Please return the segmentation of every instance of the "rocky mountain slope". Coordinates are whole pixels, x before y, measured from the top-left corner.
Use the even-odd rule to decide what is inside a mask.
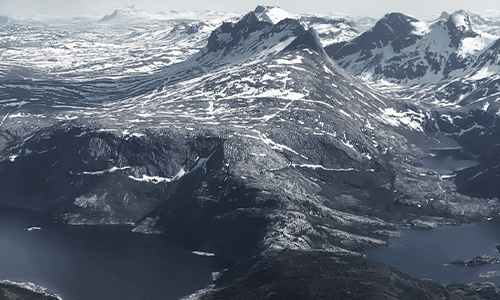
[[[208,251],[232,261],[233,267],[222,273],[214,288],[198,295],[208,299],[228,299],[252,289],[258,296],[274,292],[277,299],[291,292],[279,287],[280,281],[289,286],[309,286],[300,299],[313,299],[335,295],[355,299],[368,292],[386,296],[386,287],[397,288],[390,296],[395,299],[462,299],[460,291],[451,292],[442,286],[428,281],[414,279],[395,270],[363,259],[355,251],[384,246],[397,229],[413,226],[426,228],[498,217],[500,208],[495,190],[490,190],[492,197],[474,193],[469,187],[476,176],[464,171],[436,171],[424,168],[420,159],[431,155],[432,149],[462,146],[467,151],[485,158],[496,153],[479,153],[463,143],[467,137],[477,149],[495,127],[491,125],[484,135],[473,134],[482,124],[454,118],[474,103],[458,108],[427,104],[382,93],[340,67],[330,59],[345,49],[358,50],[346,58],[361,54],[372,63],[370,55],[384,47],[400,47],[402,51],[425,38],[415,33],[416,21],[400,14],[390,14],[372,30],[343,45],[332,55],[335,45],[326,48],[314,24],[337,26],[326,19],[298,18],[272,19],[268,7],[260,7],[234,22],[209,23],[177,22],[173,29],[150,33],[146,25],[138,29],[143,35],[126,34],[137,48],[147,36],[157,50],[140,48],[140,56],[154,52],[156,58],[139,60],[148,68],[164,57],[170,61],[155,68],[137,72],[98,68],[94,60],[88,70],[98,69],[91,80],[83,67],[54,69],[53,76],[15,74],[14,63],[4,63],[2,70],[6,75],[0,85],[0,204],[48,213],[58,220],[74,225],[109,224],[132,224],[134,232],[161,235],[190,244],[193,250]],[[319,278],[316,268],[301,268],[301,279],[295,276],[296,262],[308,264],[320,260],[330,278]],[[454,40],[459,50],[462,39],[478,37],[457,21]],[[168,52],[171,45],[192,45],[191,55]],[[35,45],[34,50],[19,46],[18,53],[37,52],[45,47]],[[385,286],[377,285],[379,272],[391,280]],[[90,26],[91,35],[101,33],[102,22]],[[346,274],[339,274],[339,264],[345,265]],[[353,286],[352,290],[338,290],[337,286]],[[12,57],[7,47],[2,49],[7,57]],[[315,282],[335,282],[317,287]],[[343,65],[352,73],[355,66]],[[76,51],[69,51],[67,57],[74,57]],[[491,100],[487,110],[496,108]],[[480,121],[496,123],[496,118]],[[23,63],[18,69],[31,67]],[[205,31],[215,26],[208,36]]]
[[[498,99],[499,64],[498,47],[500,43],[498,37],[475,29],[474,22],[494,27],[494,22],[488,22],[477,15],[462,11],[458,11],[429,25],[399,13],[388,14],[375,25],[373,29],[348,42],[331,45],[326,50],[332,58],[352,74],[359,75],[387,96],[403,97],[419,103],[423,109],[429,111],[429,117],[422,124],[428,131],[451,137],[459,142],[460,146],[480,158],[482,164],[466,171],[457,177],[461,191],[470,195],[492,197],[496,196],[496,160],[492,158],[497,155],[495,139],[497,134]]]
[[[498,37],[473,29],[471,19],[468,13],[464,11],[457,11],[445,19],[439,20],[429,26],[411,17],[398,13],[388,14],[382,19],[369,31],[349,42],[333,45],[327,48],[329,55],[343,67],[351,73],[373,79],[381,79],[405,86],[434,84],[444,81],[449,82],[467,75],[478,79],[483,74],[488,72],[488,67],[494,69],[497,62],[484,57],[496,48],[495,43]]]
[[[400,96],[409,97],[417,101],[425,101],[440,105],[466,105],[479,102],[484,106],[488,99],[498,94],[497,86],[499,65],[498,56],[498,36],[493,35],[474,29],[473,19],[466,11],[457,11],[445,19],[441,19],[430,25],[399,13],[388,14],[371,29],[351,41],[328,46],[326,51],[334,60],[351,73],[364,78],[387,92],[395,92]]]

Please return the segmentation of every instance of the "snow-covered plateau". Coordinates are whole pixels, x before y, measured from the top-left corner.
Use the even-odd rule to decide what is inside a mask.
[[[216,276],[214,285],[186,299],[260,299],[262,295],[298,296],[302,299],[358,299],[364,295],[390,299],[442,299],[464,299],[470,288],[463,286],[446,287],[428,280],[415,279],[392,268],[363,259],[357,251],[388,246],[388,240],[404,228],[428,228],[500,219],[499,153],[500,75],[499,17],[491,11],[483,15],[462,11],[421,20],[398,13],[388,14],[379,21],[359,16],[293,15],[275,6],[259,6],[248,14],[168,11],[149,15],[134,5],[100,17],[40,21],[10,16],[0,20],[0,205],[34,210],[71,225],[126,224],[137,234],[150,234],[189,243],[197,256],[224,257],[234,265]],[[422,159],[432,156],[475,161],[469,169],[434,169],[423,164]]]

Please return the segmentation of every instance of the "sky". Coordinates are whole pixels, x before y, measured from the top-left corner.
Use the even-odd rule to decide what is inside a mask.
[[[439,14],[443,11],[452,12],[459,9],[463,9],[479,13],[487,9],[500,10],[500,1],[496,0],[373,0],[262,0],[255,1],[249,0],[245,1],[225,0],[189,0],[185,1],[157,0],[22,0],[0,0],[0,15],[22,15],[32,17],[43,15],[53,17],[75,16],[82,15],[101,15],[110,14],[117,8],[123,8],[134,4],[149,13],[171,10],[205,10],[235,12],[246,13],[253,10],[258,4],[276,5],[291,13],[317,13],[321,14],[340,13],[360,15],[365,15],[376,18],[380,18],[387,12],[400,12],[414,16]]]

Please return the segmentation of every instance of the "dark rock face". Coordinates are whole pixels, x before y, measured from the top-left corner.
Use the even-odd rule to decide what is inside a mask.
[[[449,19],[450,15],[448,12],[445,11],[444,10],[438,18],[438,20],[444,19],[447,20]]]
[[[306,48],[314,51],[318,53],[324,53],[324,50],[321,44],[321,43],[320,39],[315,30],[311,28],[304,33],[287,46],[284,51],[292,51],[296,50],[305,49]]]
[[[404,45],[408,46],[416,42],[416,37],[410,35],[414,28],[411,22],[417,22],[417,20],[400,13],[392,13],[387,15],[376,23],[376,25],[370,30],[362,34],[351,42],[347,42],[337,45],[333,45],[329,46],[325,49],[332,58],[334,60],[339,60],[354,53],[359,53],[360,61],[365,61],[371,57],[372,57],[371,50],[378,48],[381,48],[390,44],[393,45],[394,51],[397,52],[401,50]]]
[[[17,207],[34,209],[41,212],[58,213],[64,210],[72,212],[72,202],[82,201],[83,209],[78,215],[77,219],[89,219],[91,214],[97,223],[103,223],[110,218],[116,223],[136,221],[149,212],[161,202],[151,191],[158,184],[142,185],[128,177],[139,178],[153,174],[162,178],[173,178],[179,171],[183,165],[188,165],[199,156],[206,155],[207,148],[219,143],[217,139],[194,139],[188,142],[175,135],[151,137],[147,139],[137,138],[122,139],[108,133],[98,133],[92,130],[85,131],[78,127],[66,129],[55,129],[41,132],[24,142],[21,148],[15,150],[21,155],[15,163],[8,161],[1,162],[2,191],[0,197],[2,203]],[[96,213],[102,217],[95,218]]]
[[[266,11],[267,8],[265,6],[259,5],[255,8],[254,13],[255,14],[260,14]]]
[[[220,67],[225,68],[232,64],[238,64],[259,57],[265,57],[270,58],[277,53],[272,53],[272,49],[277,46],[277,43],[282,43],[286,46],[294,39],[305,32],[304,28],[296,19],[285,19],[274,25],[268,22],[259,21],[253,12],[251,12],[243,17],[238,23],[223,23],[219,28],[212,32],[208,40],[208,44],[204,49],[187,61],[178,67],[186,67],[186,74],[192,73],[202,65],[204,69]]]
[[[272,26],[272,24],[258,20],[254,13],[247,13],[237,24],[229,23],[224,23],[220,28],[220,30],[213,31],[208,40],[207,52],[215,52],[219,50],[224,50],[224,54],[232,50],[230,49],[242,41],[242,39],[246,39],[252,33],[263,29]]]

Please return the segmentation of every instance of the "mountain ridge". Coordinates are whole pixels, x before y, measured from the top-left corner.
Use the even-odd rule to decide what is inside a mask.
[[[405,86],[418,85],[439,85],[441,81],[445,83],[459,78],[467,80],[480,72],[479,64],[484,66],[482,52],[488,52],[490,47],[494,48],[495,42],[499,38],[487,34],[478,32],[472,28],[471,20],[465,11],[457,11],[446,20],[440,20],[428,26],[414,19],[409,19],[398,37],[391,35],[391,31],[383,32],[370,31],[351,41],[326,47],[328,53],[334,60],[353,74],[361,76],[370,81],[382,80]],[[385,26],[382,19],[375,28],[376,29]],[[382,39],[378,44],[374,42],[378,39]]]

